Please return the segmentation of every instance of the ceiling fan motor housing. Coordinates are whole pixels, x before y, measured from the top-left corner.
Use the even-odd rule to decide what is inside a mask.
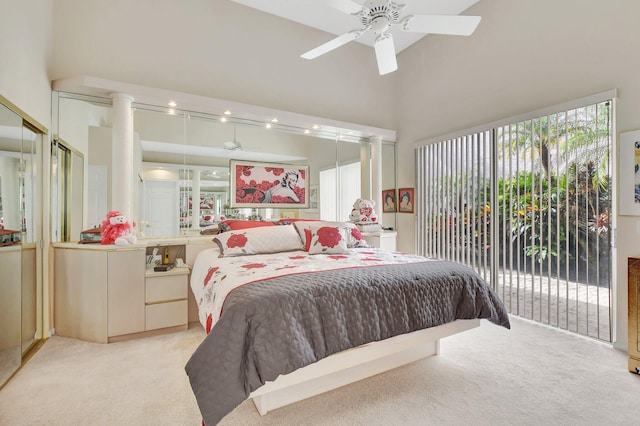
[[[371,27],[375,34],[380,34],[388,30],[390,26],[399,22],[400,18],[400,13],[404,5],[400,5],[388,0],[368,0],[364,2],[362,11],[360,12],[361,24],[366,28]]]

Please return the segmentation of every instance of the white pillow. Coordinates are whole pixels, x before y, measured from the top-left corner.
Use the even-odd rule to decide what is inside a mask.
[[[258,254],[303,250],[304,247],[302,241],[293,225],[284,225],[282,226],[273,226],[242,229],[230,231],[217,235],[213,240],[218,246],[220,250],[220,257],[236,256]]]
[[[346,231],[344,227],[330,226],[323,224],[319,224],[305,229],[306,238],[309,242],[308,249],[309,254],[341,254],[348,253]]]
[[[320,221],[296,221],[294,224],[307,251],[309,246],[306,238],[305,229],[311,229],[311,227],[322,226],[328,226],[337,227],[343,229],[347,245],[348,248],[361,247],[369,247],[361,233],[353,222]]]

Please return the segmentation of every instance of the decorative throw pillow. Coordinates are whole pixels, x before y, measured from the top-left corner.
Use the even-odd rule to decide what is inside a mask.
[[[217,235],[213,240],[218,246],[220,250],[220,257],[225,257],[258,254],[281,252],[300,250],[304,248],[298,234],[293,225],[286,225],[284,226],[262,227],[234,230]]]
[[[206,227],[205,227],[200,230],[200,234],[203,235],[215,235],[221,232],[218,226],[219,225],[211,225]]]
[[[350,248],[364,248],[369,247],[364,237],[358,228],[354,225],[346,230],[347,236],[347,246]]]
[[[343,254],[348,252],[347,242],[344,228],[339,227],[318,225],[305,230],[305,234],[307,234],[308,248],[309,254]]]
[[[337,227],[344,230],[347,246],[348,248],[361,247],[370,247],[354,223],[349,222],[329,221],[305,221],[303,222],[295,222],[294,224],[305,246],[308,247],[308,243],[305,229],[311,229],[312,227],[323,226],[330,226]]]

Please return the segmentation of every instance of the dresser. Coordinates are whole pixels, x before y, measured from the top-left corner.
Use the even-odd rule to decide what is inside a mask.
[[[640,258],[628,258],[628,365],[629,371],[636,373],[640,373],[640,311],[639,307],[640,299]]]
[[[171,254],[171,263],[180,254],[184,256],[186,241],[163,241],[142,243],[129,246],[117,246],[85,245],[70,243],[54,243],[54,327],[57,335],[101,343],[106,343],[170,331],[186,330],[188,325],[189,293],[188,286],[189,268],[176,268],[163,272],[156,272],[146,265],[146,256],[156,247],[166,247]]]

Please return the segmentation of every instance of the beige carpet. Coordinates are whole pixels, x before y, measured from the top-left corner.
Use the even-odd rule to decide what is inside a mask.
[[[626,354],[597,342],[513,318],[511,331],[484,322],[480,328],[443,340],[442,354],[275,411],[261,418],[250,401],[246,401],[222,421],[223,425],[470,425],[615,425],[640,424],[640,376],[626,372]],[[107,345],[94,344],[58,337],[52,337],[0,393],[0,425],[200,425],[200,416],[183,367],[192,352],[204,336],[202,329],[194,328],[189,331]]]

